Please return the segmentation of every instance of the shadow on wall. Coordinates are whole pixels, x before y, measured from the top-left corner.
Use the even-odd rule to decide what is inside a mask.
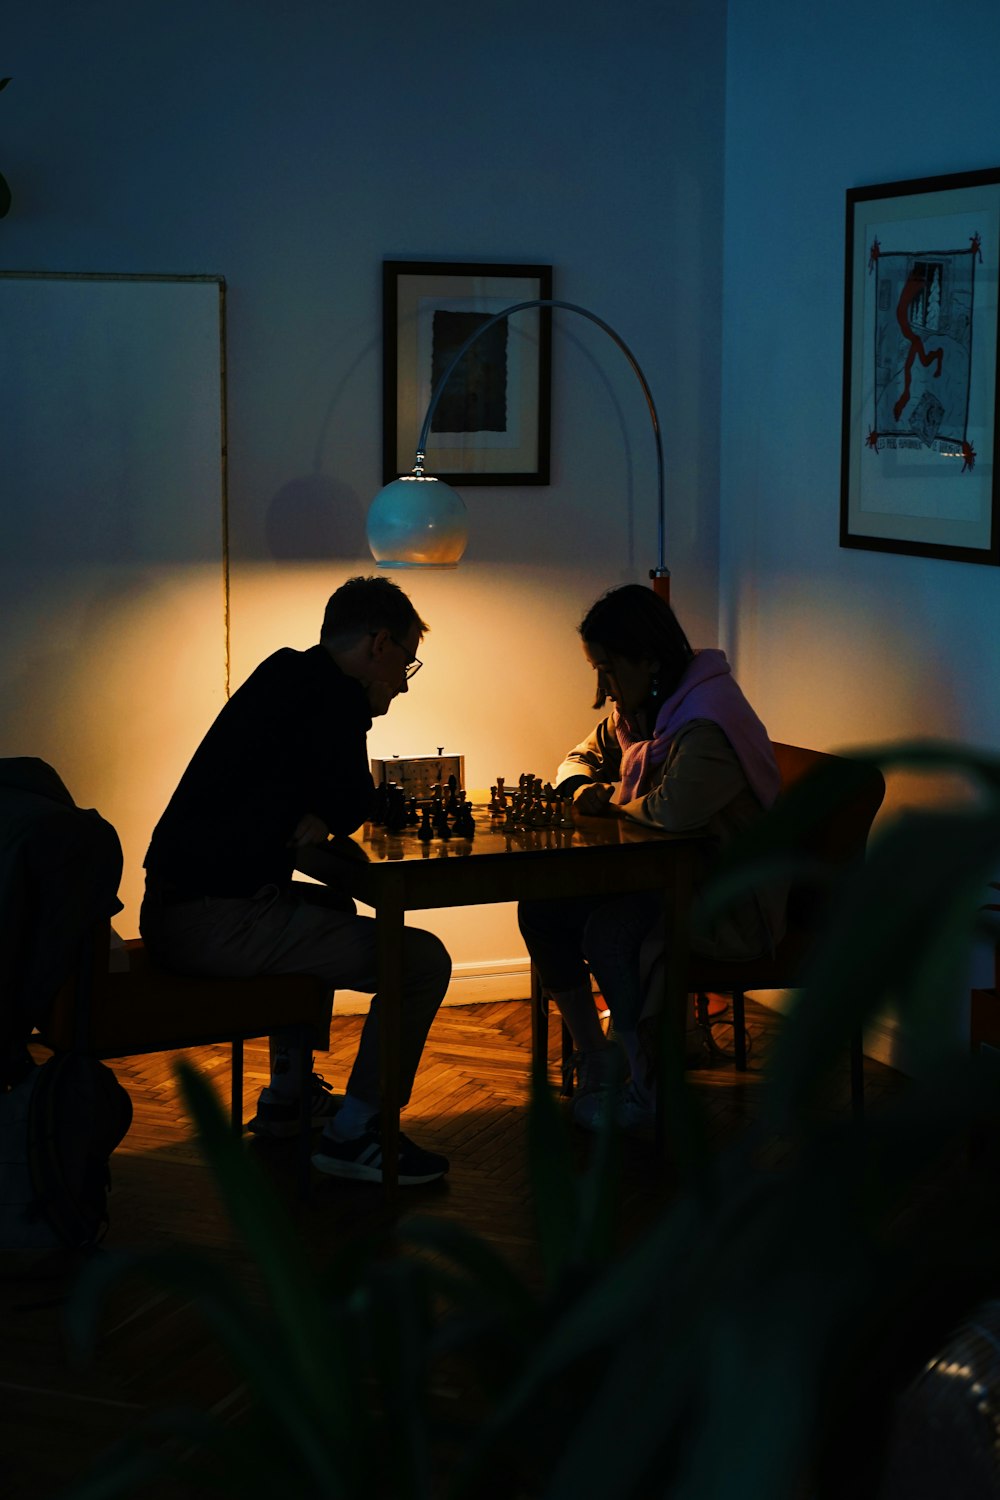
[[[318,473],[291,479],[278,491],[269,504],[265,519],[265,534],[268,551],[278,561],[318,560],[329,558],[355,558],[366,553],[365,508],[356,491],[349,486]]]

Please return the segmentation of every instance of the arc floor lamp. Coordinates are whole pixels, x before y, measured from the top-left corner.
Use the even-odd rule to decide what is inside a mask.
[[[455,567],[464,553],[468,536],[467,513],[464,501],[453,487],[425,472],[424,462],[432,422],[440,397],[465,354],[488,329],[524,310],[548,308],[565,310],[581,315],[602,329],[622,351],[640,384],[651,419],[656,451],[658,496],[657,501],[658,533],[657,564],[649,570],[654,590],[669,603],[670,577],[665,560],[664,470],[660,427],[652,392],[637,360],[620,335],[605,321],[581,305],[554,299],[532,299],[513,304],[484,321],[461,345],[433,391],[418,438],[414,469],[383,487],[370,504],[367,519],[367,533],[370,550],[380,568]]]

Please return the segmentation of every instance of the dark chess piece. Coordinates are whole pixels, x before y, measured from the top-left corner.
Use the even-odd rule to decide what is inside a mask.
[[[407,816],[405,795],[401,787],[394,783],[390,783],[388,791],[388,804],[385,822],[386,829],[392,833],[400,833],[405,829]]]
[[[465,839],[472,839],[475,835],[475,824],[472,804],[466,800],[466,796],[463,790],[454,816],[453,827],[456,834]]]
[[[388,794],[387,782],[383,781],[375,790],[371,822],[378,827],[384,825],[386,818]]]
[[[430,842],[433,836],[430,815],[430,807],[424,806],[422,814],[422,820],[417,833],[417,838],[422,842]]]
[[[444,840],[451,839],[451,829],[449,823],[447,810],[443,804],[439,802],[432,811],[432,819],[434,832],[436,836]]]

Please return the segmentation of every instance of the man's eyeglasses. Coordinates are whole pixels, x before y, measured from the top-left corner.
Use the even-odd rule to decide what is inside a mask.
[[[405,678],[408,682],[419,671],[423,664],[417,657],[407,660],[405,667]],[[406,654],[406,647],[394,637],[392,637],[395,644]]]
[[[420,669],[423,664],[417,657],[407,659],[405,667],[405,680],[409,681]],[[406,655],[407,649],[405,645],[395,637],[390,635],[390,638],[397,647]],[[370,630],[369,635],[373,638],[378,633]]]

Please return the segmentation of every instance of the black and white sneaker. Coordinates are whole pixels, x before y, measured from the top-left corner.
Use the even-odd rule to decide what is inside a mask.
[[[383,1179],[382,1167],[383,1157],[379,1116],[374,1116],[360,1137],[341,1142],[324,1133],[312,1158],[313,1166],[326,1174],[345,1179],[381,1183]],[[437,1180],[447,1173],[450,1163],[445,1156],[422,1149],[400,1132],[398,1144],[398,1182],[400,1186],[421,1185]]]
[[[256,1115],[248,1122],[247,1129],[255,1134],[279,1138],[287,1138],[296,1135],[299,1129],[299,1099],[281,1096],[266,1086],[259,1095]],[[325,1125],[336,1113],[342,1102],[342,1097],[333,1094],[331,1085],[320,1075],[313,1073],[310,1085],[310,1116],[313,1129]]]

